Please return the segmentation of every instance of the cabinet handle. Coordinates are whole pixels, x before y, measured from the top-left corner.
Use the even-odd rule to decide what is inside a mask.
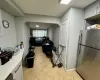
[[[15,73],[18,71],[21,65],[19,65],[19,66],[15,71]]]

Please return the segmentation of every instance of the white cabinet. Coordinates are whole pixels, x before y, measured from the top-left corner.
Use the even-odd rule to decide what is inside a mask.
[[[61,45],[66,46],[66,42],[67,34],[67,26],[68,28],[67,24],[67,20],[63,22],[62,22],[60,30],[61,31],[60,36],[60,44],[63,44]]]
[[[85,13],[85,19],[98,15],[100,12],[100,1],[99,0],[95,2],[87,7],[86,6]]]
[[[68,43],[67,45],[68,41],[68,33],[69,29],[68,31],[69,26],[68,22],[70,21],[67,19],[65,20],[62,22],[61,22],[60,35],[60,45],[66,46],[66,47],[62,53],[62,60],[61,60],[63,64],[64,67],[66,67],[66,59],[67,51],[67,47]]]
[[[15,69],[14,69],[12,73],[13,73],[13,80],[23,80],[23,72],[22,67],[22,63],[20,63],[20,65],[19,63]]]

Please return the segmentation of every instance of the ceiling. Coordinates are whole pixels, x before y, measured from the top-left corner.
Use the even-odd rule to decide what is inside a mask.
[[[71,4],[65,5],[63,5],[59,3],[59,0],[14,0],[17,5],[25,12],[23,13],[30,14],[34,14],[43,15],[52,16],[59,17],[63,15],[70,7],[73,7],[84,8],[95,1],[97,0],[73,0],[69,3]]]
[[[42,23],[32,22],[27,22],[26,24],[28,27],[33,29],[47,29],[53,25],[53,24],[46,23]],[[36,27],[36,25],[39,25],[39,27],[37,28]]]

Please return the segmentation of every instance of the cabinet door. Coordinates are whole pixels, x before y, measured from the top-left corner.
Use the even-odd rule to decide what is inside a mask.
[[[87,7],[85,10],[85,19],[92,17],[97,15],[98,13],[99,4],[97,0],[96,2],[95,2]]]
[[[62,22],[60,30],[60,44],[64,46],[66,46],[66,42],[67,32],[67,26],[68,28],[67,24],[67,20],[63,22]]]
[[[67,58],[66,54],[67,56],[67,52],[68,40],[69,40],[68,36],[69,34],[68,33],[69,29],[68,31],[69,25],[69,20],[67,19],[61,23],[61,29],[60,33],[61,31],[60,40],[60,45],[66,46],[67,47],[63,49],[65,50],[62,52],[62,62],[64,67],[66,67],[66,62]]]
[[[22,71],[22,65],[18,65],[16,69],[14,70],[13,75],[14,80],[23,80],[23,71],[22,73],[23,69]]]

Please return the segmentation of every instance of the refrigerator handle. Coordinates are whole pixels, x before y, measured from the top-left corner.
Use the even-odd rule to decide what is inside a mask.
[[[78,45],[78,54],[79,56],[81,51],[81,47],[82,37],[82,32],[80,32]]]
[[[78,55],[80,55],[81,51],[81,45],[79,45],[78,48]]]
[[[78,44],[80,45],[82,42],[82,32],[80,32],[79,36],[79,40]]]

